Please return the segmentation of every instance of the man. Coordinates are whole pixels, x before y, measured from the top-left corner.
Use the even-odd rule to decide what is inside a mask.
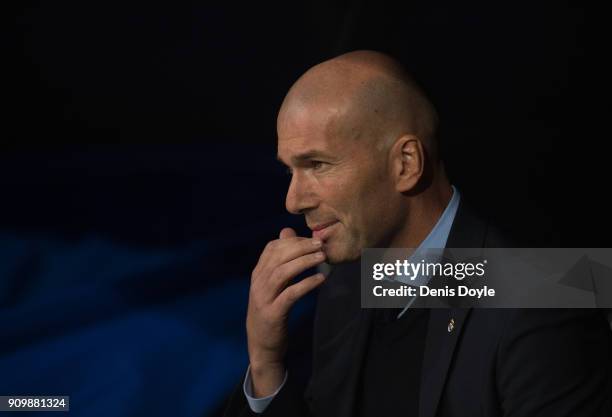
[[[268,243],[253,271],[246,324],[250,364],[244,383],[232,396],[225,415],[332,416],[559,416],[600,415],[609,404],[612,340],[604,318],[596,311],[442,309],[368,310],[359,308],[359,270],[354,267],[365,247],[493,247],[505,245],[499,234],[471,212],[447,179],[436,141],[437,113],[425,94],[394,59],[373,51],[357,51],[331,59],[310,69],[293,85],[282,104],[277,120],[278,158],[289,167],[292,177],[286,199],[287,211],[304,216],[313,238],[298,237],[291,228],[282,229],[278,240]],[[287,345],[287,315],[296,301],[320,285],[314,333],[313,369],[306,393],[298,392],[284,361]],[[336,266],[327,279],[321,272],[292,284],[293,277],[324,262]]]

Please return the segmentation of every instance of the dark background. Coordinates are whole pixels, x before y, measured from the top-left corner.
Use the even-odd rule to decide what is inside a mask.
[[[118,1],[30,1],[10,6],[3,38],[0,179],[0,303],[4,339],[0,349],[0,370],[21,376],[1,379],[0,393],[71,393],[73,400],[96,398],[95,406],[78,409],[78,415],[163,415],[214,415],[233,383],[241,379],[246,362],[243,322],[249,274],[264,244],[287,224],[303,229],[303,221],[284,212],[284,194],[288,181],[275,160],[275,116],[288,87],[309,67],[345,51],[374,48],[399,58],[427,90],[442,116],[441,138],[451,180],[482,213],[532,246],[610,247],[610,222],[605,199],[607,168],[592,122],[591,68],[587,66],[584,35],[588,10],[564,2],[338,1],[286,2],[282,4]],[[158,402],[160,392],[186,402],[183,410],[164,409]],[[312,301],[306,301],[294,325],[307,327]],[[42,362],[81,372],[60,374]],[[130,406],[122,401],[129,391],[134,399]],[[118,363],[137,363],[123,369]],[[49,351],[69,353],[49,356]]]

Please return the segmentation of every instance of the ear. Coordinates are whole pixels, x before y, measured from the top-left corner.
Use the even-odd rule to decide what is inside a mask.
[[[400,192],[408,192],[416,186],[423,174],[424,166],[424,151],[422,143],[416,136],[407,134],[399,138],[392,147],[390,154],[394,177],[396,190]]]

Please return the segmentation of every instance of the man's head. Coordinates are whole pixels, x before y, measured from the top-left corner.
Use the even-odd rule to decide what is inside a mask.
[[[277,121],[278,158],[290,168],[292,175],[285,206],[291,213],[304,214],[313,236],[322,238],[328,262],[337,263],[357,259],[364,247],[381,247],[411,245],[419,237],[421,212],[416,207],[416,202],[426,199],[440,187],[443,174],[440,170],[436,140],[437,115],[434,108],[420,88],[395,60],[380,53],[369,51],[355,51],[326,61],[308,70],[290,89],[280,109]]]

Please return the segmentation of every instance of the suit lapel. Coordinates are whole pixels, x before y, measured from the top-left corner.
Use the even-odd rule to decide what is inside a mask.
[[[438,406],[456,345],[461,333],[464,324],[471,309],[441,309],[435,308],[430,311],[430,316],[423,360],[422,377],[420,390],[419,417],[434,417]]]
[[[422,375],[420,391],[419,412],[419,417],[435,417],[452,361],[453,355],[465,323],[469,316],[470,309],[454,308],[431,308],[422,367]],[[487,228],[486,223],[473,214],[472,210],[461,201],[447,241],[446,248],[478,248],[484,246]]]

